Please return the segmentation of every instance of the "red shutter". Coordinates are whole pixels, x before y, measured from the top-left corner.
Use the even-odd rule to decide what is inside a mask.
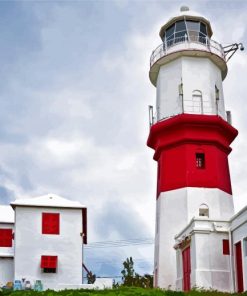
[[[57,256],[50,256],[42,255],[41,258],[41,268],[57,268]]]
[[[60,221],[59,223],[60,214],[58,213],[42,213],[42,234],[59,234],[60,232]]]
[[[223,255],[230,255],[230,251],[229,240],[224,239],[223,242]]]
[[[0,229],[0,247],[12,247],[12,229]]]

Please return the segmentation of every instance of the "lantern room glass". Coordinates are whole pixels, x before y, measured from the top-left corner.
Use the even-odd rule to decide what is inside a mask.
[[[206,43],[206,40],[208,36],[207,32],[207,28],[205,24],[204,23],[199,21],[186,20],[182,20],[176,22],[169,27],[168,27],[163,36],[163,41],[166,46],[169,47],[177,43],[184,42],[187,40],[191,42],[195,42]]]

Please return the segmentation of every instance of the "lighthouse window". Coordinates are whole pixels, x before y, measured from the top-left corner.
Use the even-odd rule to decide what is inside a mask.
[[[204,23],[200,23],[200,32],[206,36],[207,35],[206,26]]]
[[[188,40],[191,42],[195,42],[206,43],[207,33],[207,28],[205,24],[201,22],[198,21],[186,20],[187,21],[181,20],[170,26],[165,32],[163,39],[164,43],[166,40],[166,45],[167,47],[171,46],[175,43],[186,42],[184,41]]]
[[[187,21],[186,23],[188,31],[189,40],[192,41],[198,41],[198,40],[199,24],[200,26],[199,22],[191,21]]]
[[[176,32],[182,31],[186,31],[186,29],[185,22],[183,21],[180,21],[176,22]]]
[[[201,204],[199,208],[199,216],[208,217],[209,217],[209,209],[207,205],[205,204]]]
[[[205,154],[203,153],[196,153],[196,167],[200,169],[204,169],[205,167]]]
[[[177,23],[176,21],[175,38],[175,43],[183,42],[185,41],[186,29],[185,22],[183,21],[178,21]]]
[[[172,25],[172,26],[167,29],[164,38],[165,36],[164,40],[164,42],[166,38],[167,46],[171,46],[173,43],[174,38],[175,24]]]
[[[175,29],[175,25],[173,25],[167,29],[166,32],[166,38],[167,38],[171,37],[174,33]]]
[[[187,29],[190,31],[197,31],[198,33],[199,29],[199,22],[193,21],[186,21]]]

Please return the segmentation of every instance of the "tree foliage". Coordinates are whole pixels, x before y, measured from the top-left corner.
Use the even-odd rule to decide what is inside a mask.
[[[147,288],[152,288],[153,286],[153,276],[151,275],[146,274],[142,276],[135,272],[134,267],[134,262],[132,258],[132,257],[128,258],[123,262],[123,270],[121,271],[123,284],[121,285],[126,286],[131,286]]]
[[[93,284],[94,283],[96,279],[96,275],[91,272],[93,271],[89,271],[87,274],[87,278],[88,284]]]

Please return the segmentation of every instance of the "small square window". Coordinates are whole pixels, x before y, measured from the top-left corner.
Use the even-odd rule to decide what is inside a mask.
[[[229,240],[225,239],[223,239],[223,255],[230,255],[230,249]]]
[[[203,153],[196,153],[196,167],[200,169],[204,169],[205,167],[205,154]]]
[[[12,229],[0,229],[0,247],[12,247]]]
[[[58,235],[60,232],[60,228],[59,217],[60,217],[59,213],[42,213],[42,234],[49,234]]]

